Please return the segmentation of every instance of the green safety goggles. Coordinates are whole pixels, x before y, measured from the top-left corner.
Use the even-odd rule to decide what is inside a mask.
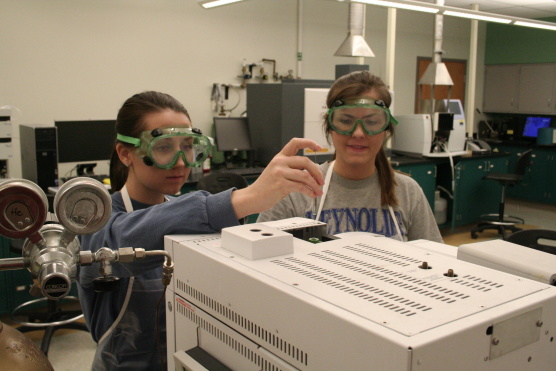
[[[209,138],[203,135],[199,129],[183,127],[164,127],[142,132],[140,138],[128,137],[117,133],[117,139],[121,141],[134,145],[137,149],[137,155],[143,158],[143,162],[149,166],[156,166],[162,169],[169,169],[174,167],[180,155],[188,167],[197,167],[201,165],[210,154],[211,146]]]
[[[328,123],[331,129],[342,135],[351,135],[355,130],[358,123],[360,123],[364,131],[368,135],[375,135],[380,133],[387,129],[390,124],[398,125],[397,120],[392,116],[390,111],[383,100],[375,100],[367,98],[356,98],[343,101],[338,99],[328,111]]]

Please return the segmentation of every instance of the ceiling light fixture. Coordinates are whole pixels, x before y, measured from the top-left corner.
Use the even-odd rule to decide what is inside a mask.
[[[459,17],[470,19],[480,20],[485,21],[508,24],[512,22],[510,19],[488,16],[474,14],[470,14],[462,12],[459,12],[447,10],[443,12],[443,15]]]
[[[197,3],[204,8],[208,9],[211,8],[215,7],[229,4],[241,1],[244,1],[242,0],[198,0]]]
[[[513,23],[518,26],[523,26],[537,28],[551,30],[556,30],[556,25],[542,24],[535,23],[531,22],[517,21]]]
[[[421,5],[401,3],[389,1],[377,0],[358,0],[354,2],[364,3],[365,4],[383,6],[387,7],[404,9],[430,13],[436,13],[440,10],[430,7]],[[344,1],[340,0],[338,1]]]
[[[339,2],[355,2],[373,5],[425,12],[465,18],[475,20],[502,23],[512,25],[538,28],[548,30],[556,30],[556,23],[509,16],[462,8],[432,4],[414,0],[394,0],[390,1],[378,0],[335,0]]]

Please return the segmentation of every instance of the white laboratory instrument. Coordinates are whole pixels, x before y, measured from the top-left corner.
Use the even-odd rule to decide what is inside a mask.
[[[8,176],[9,166],[7,162],[13,158],[12,133],[12,121],[11,123],[12,109],[10,108],[0,108],[0,160],[5,160],[5,169],[0,169],[3,174],[0,174],[4,178]]]
[[[438,157],[446,157],[463,155],[467,153],[465,149],[466,135],[466,126],[463,108],[459,100],[444,101],[446,108],[442,109],[448,112],[442,112],[402,115],[394,115],[399,123],[392,141],[392,150],[397,153],[413,156]]]
[[[169,370],[194,370],[213,369],[215,364],[235,370],[547,370],[556,365],[556,287],[456,259],[454,247],[422,240],[408,243],[371,235],[347,234],[339,239],[328,239],[318,234],[320,222],[299,218],[275,222],[259,223],[225,229],[223,234],[166,236],[165,247],[175,261],[175,275],[166,297]],[[306,237],[314,234],[326,242],[310,243]],[[259,254],[260,249],[275,251],[273,256]],[[288,239],[282,232],[291,230],[293,237]]]

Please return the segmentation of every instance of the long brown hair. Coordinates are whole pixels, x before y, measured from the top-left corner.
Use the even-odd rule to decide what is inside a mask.
[[[328,108],[331,108],[335,101],[352,98],[361,97],[366,93],[372,90],[378,94],[378,98],[384,101],[388,108],[392,101],[388,88],[384,82],[380,77],[374,75],[368,71],[356,71],[338,78],[329,90],[326,103]],[[375,164],[379,178],[379,182],[381,189],[381,205],[398,206],[398,201],[394,189],[397,184],[394,176],[394,172],[388,160],[384,146],[388,139],[394,135],[394,128],[392,124],[386,129],[386,136],[375,160]],[[332,129],[329,127],[327,117],[324,117],[323,128],[327,137],[327,140],[330,144],[330,134]]]
[[[116,133],[126,136],[138,138],[144,129],[145,125],[144,117],[148,114],[165,110],[170,109],[176,112],[183,113],[189,118],[189,114],[183,105],[177,100],[168,94],[152,91],[148,91],[136,94],[126,100],[120,109],[117,116],[116,123]],[[128,169],[120,160],[116,150],[116,144],[121,143],[132,148],[132,145],[116,139],[114,145],[110,162],[110,172],[111,188],[113,192],[119,191],[126,182],[128,174]]]

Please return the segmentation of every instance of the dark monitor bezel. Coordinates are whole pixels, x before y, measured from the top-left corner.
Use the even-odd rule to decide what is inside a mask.
[[[116,136],[115,124],[116,120],[59,120],[54,123],[56,128],[57,136],[57,155],[59,163],[78,163],[110,160]]]
[[[248,122],[248,117],[214,117],[215,139],[217,150],[221,152],[240,151],[248,151],[253,150],[252,142],[250,136]],[[232,146],[227,143],[222,143],[225,141],[221,138],[228,138],[229,131],[234,128],[243,132],[241,133],[232,133],[235,135],[241,135],[243,139],[239,146]]]

